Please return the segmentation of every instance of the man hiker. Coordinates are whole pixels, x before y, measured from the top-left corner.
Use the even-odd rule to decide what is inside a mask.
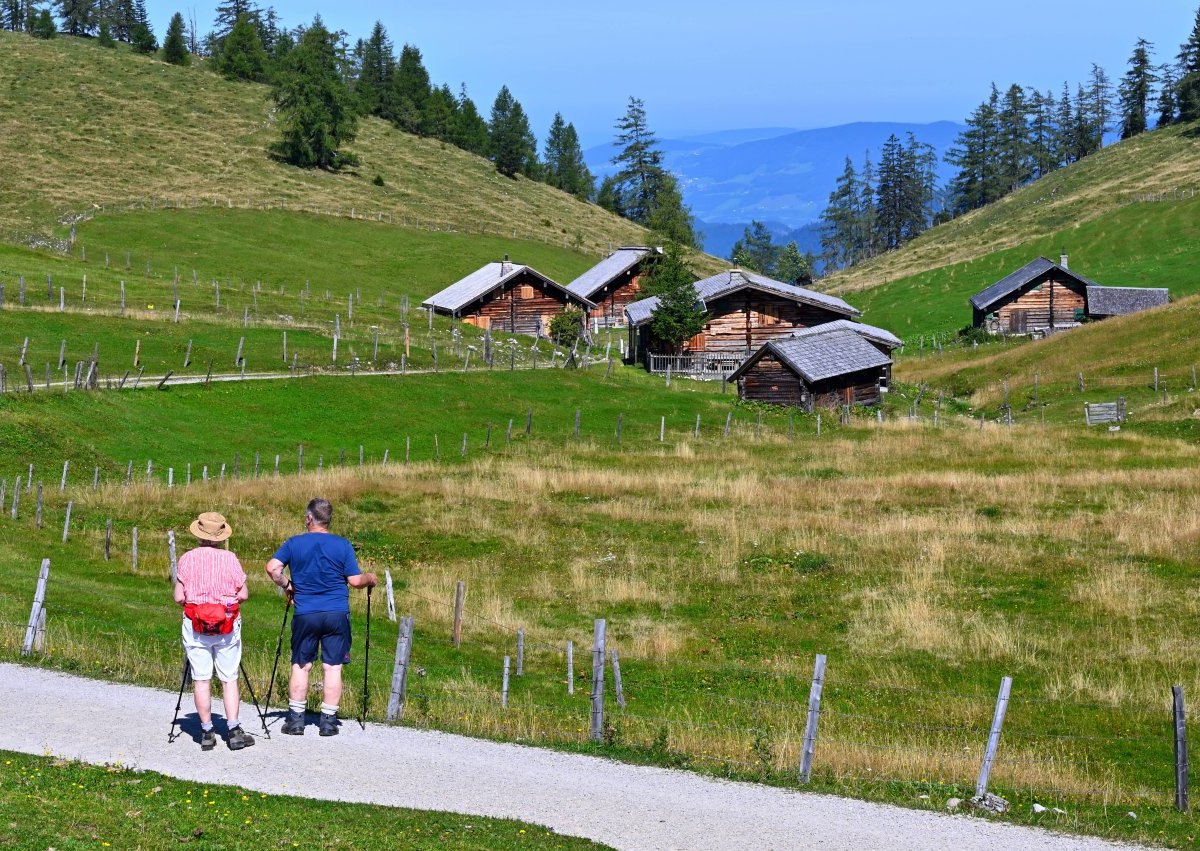
[[[178,561],[174,600],[183,607],[182,639],[194,687],[194,698],[202,729],[201,746],[204,751],[212,750],[218,741],[213,724],[211,682],[214,671],[221,682],[227,727],[227,744],[232,751],[255,745],[254,739],[242,729],[239,718],[240,699],[238,683],[242,648],[239,604],[248,598],[246,576],[235,553],[220,547],[233,533],[222,514],[206,511],[190,524],[190,531],[199,540],[199,546],[183,554]]]
[[[292,665],[289,686],[289,710],[281,732],[291,735],[302,735],[305,727],[304,713],[310,672],[318,654],[318,644],[323,665],[323,697],[319,726],[320,736],[332,736],[338,733],[336,716],[342,692],[342,667],[349,659],[351,636],[348,587],[371,588],[377,584],[376,575],[360,572],[352,545],[346,539],[328,532],[333,510],[328,500],[314,498],[307,505],[304,520],[306,532],[286,540],[267,564],[266,570],[271,579],[288,594],[296,606],[292,623],[291,658]],[[283,573],[286,566],[291,579]]]

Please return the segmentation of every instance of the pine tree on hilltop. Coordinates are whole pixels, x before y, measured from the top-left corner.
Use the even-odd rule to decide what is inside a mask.
[[[80,36],[88,35],[94,32],[98,22],[98,9],[96,0],[57,0],[58,12],[62,23],[63,31],[69,35]]]
[[[505,176],[514,177],[519,173],[528,175],[536,169],[536,141],[529,126],[528,120],[519,102],[515,100],[507,86],[502,86],[493,104],[489,126],[489,151],[498,171]]]
[[[340,149],[353,140],[357,129],[357,118],[352,97],[342,76],[335,39],[318,16],[302,36],[298,45],[283,57],[281,68],[275,80],[274,98],[278,108],[281,139],[272,146],[272,152],[286,162],[304,168],[321,168],[331,170],[358,162],[354,156]]]
[[[1200,119],[1200,8],[1198,8],[1194,25],[1188,39],[1181,46],[1179,56],[1179,68],[1180,78],[1176,88],[1178,120],[1182,122],[1192,121]]]
[[[752,224],[744,229],[743,237],[734,244],[729,260],[737,266],[754,271],[769,277],[774,277],[781,250],[780,246],[774,244],[771,233],[762,221],[752,220]]]
[[[560,113],[556,113],[546,139],[543,155],[545,183],[587,201],[594,192],[594,179],[584,161],[582,149],[574,126],[565,122]]]
[[[228,79],[261,82],[267,81],[269,60],[261,42],[257,28],[251,18],[244,15],[239,18],[225,39],[216,60],[217,69]]]
[[[49,9],[43,9],[36,18],[30,32],[34,37],[44,39],[54,39],[57,35],[57,29]]]
[[[1154,45],[1139,37],[1129,61],[1129,68],[1122,79],[1119,89],[1119,99],[1122,118],[1121,139],[1127,139],[1145,132],[1148,126],[1147,107],[1153,85],[1157,81],[1150,58],[1150,51]]]
[[[810,258],[801,253],[795,241],[790,241],[780,252],[776,265],[774,278],[787,283],[803,286],[811,285],[813,280],[812,262]]]
[[[155,53],[158,49],[158,44],[155,36],[146,23],[142,22],[138,22],[134,26],[131,36],[131,44],[135,52],[148,55]]]
[[[489,143],[489,130],[486,122],[480,114],[475,104],[468,94],[465,83],[460,89],[451,142],[463,150],[482,156],[487,156]]]
[[[163,59],[168,63],[183,66],[190,64],[190,55],[186,42],[184,21],[181,13],[176,12],[170,20],[164,40],[163,47]]]
[[[430,137],[440,141],[451,142],[455,131],[457,119],[458,103],[448,85],[444,85],[431,90],[426,106],[424,123],[427,133]]]
[[[653,207],[663,171],[661,151],[657,148],[657,140],[648,126],[643,100],[630,96],[626,112],[615,126],[618,132],[616,141],[621,150],[611,161],[620,168],[615,177],[622,190],[623,200],[622,206],[628,219],[641,224],[645,224]]]
[[[395,64],[394,48],[382,23],[376,20],[370,38],[361,42],[357,50],[359,57],[359,74],[355,90],[360,102],[363,114],[381,115],[381,107],[384,93],[390,86]]]
[[[649,331],[657,346],[668,352],[679,352],[686,342],[703,330],[706,316],[704,309],[700,305],[694,279],[685,262],[685,247],[674,241],[666,241],[662,254],[655,259],[650,269],[644,289],[648,295],[657,296],[659,301],[651,315]]]
[[[1157,72],[1160,83],[1159,95],[1156,108],[1157,112],[1156,127],[1165,127],[1175,122],[1177,115],[1177,109],[1176,100],[1178,83],[1174,68],[1167,63],[1158,67]]]
[[[104,48],[116,48],[116,43],[112,36],[108,21],[101,17],[99,25],[99,30],[97,38],[97,45]]]
[[[426,113],[431,91],[430,77],[424,66],[420,50],[414,46],[405,43],[391,77],[391,84],[383,94],[382,115],[400,129],[413,134],[426,135],[428,131]]]
[[[241,18],[247,18],[253,21],[257,20],[259,13],[257,7],[249,0],[225,0],[216,6],[213,30],[219,41],[222,40],[230,34]]]

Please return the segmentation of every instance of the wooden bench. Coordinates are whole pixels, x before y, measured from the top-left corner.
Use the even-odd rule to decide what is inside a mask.
[[[1088,426],[1110,422],[1123,423],[1126,417],[1125,400],[1122,396],[1113,402],[1097,403],[1085,403],[1085,421]]]

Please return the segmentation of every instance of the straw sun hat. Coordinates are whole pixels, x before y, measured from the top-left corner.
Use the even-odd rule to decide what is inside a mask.
[[[221,542],[227,540],[233,531],[222,514],[215,512],[206,512],[199,515],[197,519],[190,524],[190,531],[198,539],[215,542]]]

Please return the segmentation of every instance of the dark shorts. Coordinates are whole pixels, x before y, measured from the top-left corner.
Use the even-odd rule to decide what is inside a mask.
[[[343,665],[349,661],[352,637],[349,612],[318,612],[295,615],[292,625],[292,664],[306,665],[316,660],[320,644],[322,662],[327,665]]]

